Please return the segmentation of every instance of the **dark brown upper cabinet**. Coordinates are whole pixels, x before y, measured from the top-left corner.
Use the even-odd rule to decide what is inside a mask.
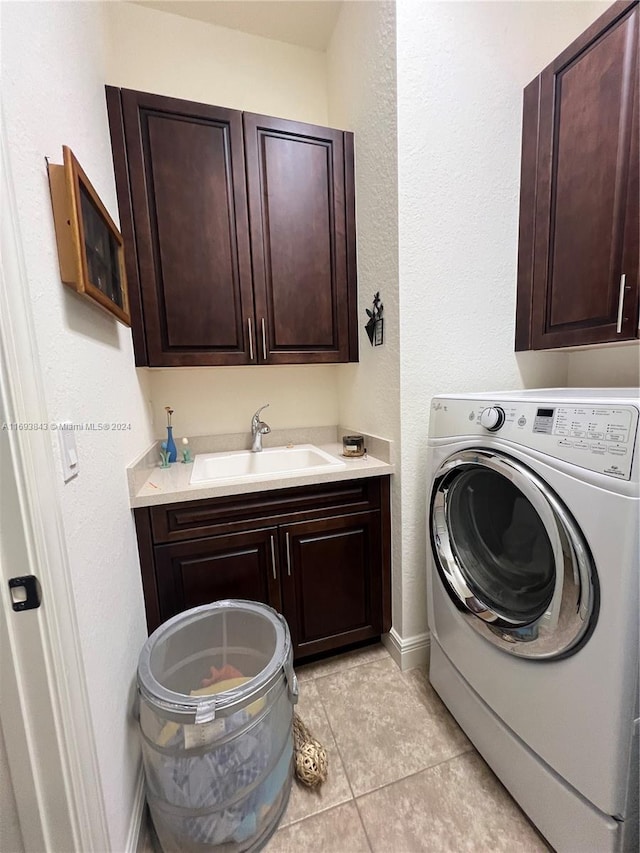
[[[615,3],[524,90],[516,335],[516,350],[556,348],[636,339],[638,335],[639,134],[638,126],[638,49],[639,15],[638,1]]]
[[[256,364],[343,362],[357,360],[357,342],[353,136],[344,132],[129,90],[106,87],[116,181],[129,278],[136,364],[155,367]]]
[[[259,346],[263,360],[270,363],[337,362],[349,361],[349,304],[350,300],[345,185],[345,141],[343,132],[269,117],[244,113],[244,127],[256,317],[259,328]]]

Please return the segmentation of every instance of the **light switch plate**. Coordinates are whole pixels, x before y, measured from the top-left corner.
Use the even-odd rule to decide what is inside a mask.
[[[58,434],[63,477],[64,483],[68,482],[78,474],[79,470],[79,463],[75,438],[75,433],[72,422],[63,422],[58,425]]]

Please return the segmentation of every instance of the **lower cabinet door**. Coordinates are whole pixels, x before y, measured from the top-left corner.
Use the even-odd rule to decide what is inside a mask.
[[[376,511],[286,525],[279,527],[282,590],[284,610],[291,631],[294,655],[297,659],[379,636],[382,632],[382,583],[380,533],[380,513]]]
[[[228,598],[235,598],[261,601],[281,611],[280,585],[278,577],[277,528],[268,528],[155,547],[156,578],[161,622],[186,609]]]

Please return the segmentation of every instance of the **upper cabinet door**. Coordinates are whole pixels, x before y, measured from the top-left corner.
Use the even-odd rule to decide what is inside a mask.
[[[358,361],[354,164],[353,134],[145,93],[108,87],[106,91],[121,223],[125,246],[136,363],[150,367],[333,362]],[[250,195],[251,228],[247,207],[247,187]]]
[[[353,164],[351,135],[335,130],[279,119],[244,113],[244,127],[258,349],[260,360],[267,363],[334,362],[357,360],[357,348],[354,355],[354,330],[350,328],[350,316],[355,318],[355,229],[353,221]],[[345,143],[349,155],[345,171]]]
[[[525,89],[516,349],[541,349],[635,339],[638,333],[638,156],[640,145],[638,134],[638,3],[616,3]]]
[[[253,314],[241,112],[127,90],[120,91],[139,282],[140,305],[143,318],[147,363],[151,366],[171,366],[250,363],[253,352],[249,344]]]

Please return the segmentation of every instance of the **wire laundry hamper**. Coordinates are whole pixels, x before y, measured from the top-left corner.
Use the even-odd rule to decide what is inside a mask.
[[[298,690],[292,663],[292,650],[288,626],[283,617],[270,607],[253,601],[224,600],[183,612],[160,626],[144,645],[138,664],[139,718],[147,798],[156,833],[165,853],[186,853],[209,850],[231,853],[260,850],[272,835],[287,805],[292,783],[293,752],[292,721]]]

